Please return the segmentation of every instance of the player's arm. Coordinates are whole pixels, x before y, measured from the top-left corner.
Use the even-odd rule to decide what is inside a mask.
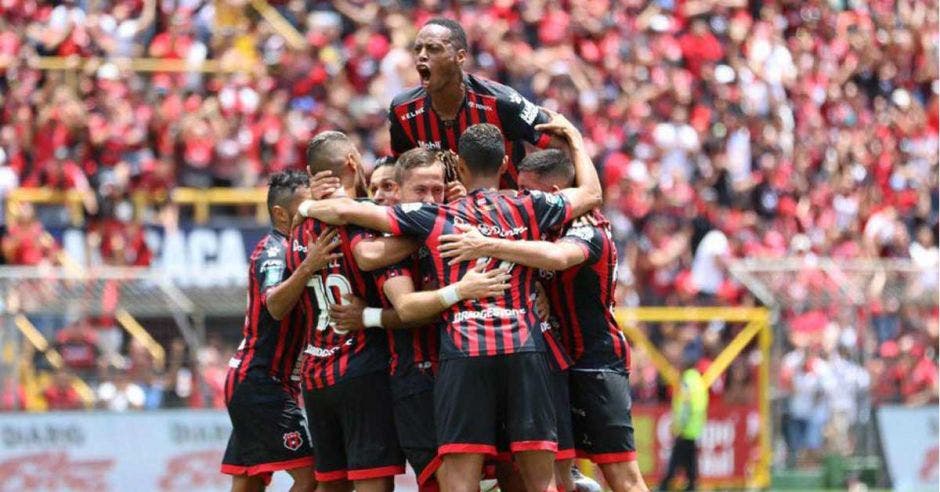
[[[461,234],[448,234],[440,236],[439,250],[442,258],[447,258],[452,262],[462,262],[484,257],[496,258],[534,268],[546,270],[564,270],[585,262],[589,257],[588,251],[576,243],[565,241],[550,242],[544,241],[516,241],[499,238],[491,238],[483,235],[474,227],[462,224],[457,227]]]
[[[354,258],[359,268],[363,271],[373,271],[402,261],[416,251],[420,245],[416,241],[403,237],[377,237],[358,241],[352,248]]]
[[[561,191],[569,201],[572,210],[571,217],[578,217],[601,205],[602,201],[602,189],[598,175],[585,146],[582,135],[566,117],[553,111],[542,108],[550,115],[551,119],[548,123],[535,126],[538,130],[561,136],[567,141],[569,150],[575,171],[576,188],[568,188]]]
[[[336,240],[336,230],[330,230],[324,234],[320,234],[316,241],[312,240],[308,232],[304,234],[307,241],[307,254],[303,261],[298,265],[287,279],[269,288],[265,297],[266,306],[273,319],[280,320],[289,313],[299,299],[311,277],[318,271],[326,266],[332,261],[340,258],[342,254],[333,252],[341,244]]]
[[[332,225],[339,225],[354,224],[380,232],[394,233],[393,225],[388,213],[388,207],[381,206],[368,202],[361,202],[346,198],[334,198],[322,200],[305,200],[298,208],[299,213],[305,217],[313,218]]]
[[[509,286],[510,275],[503,269],[496,269],[484,272],[485,265],[481,265],[467,271],[459,282],[432,291],[415,291],[412,279],[407,276],[399,276],[387,280],[382,288],[403,322],[414,324],[420,321],[433,320],[443,312],[460,301],[490,297],[502,294]]]

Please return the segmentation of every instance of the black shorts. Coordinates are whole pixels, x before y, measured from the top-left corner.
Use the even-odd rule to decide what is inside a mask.
[[[586,371],[570,370],[570,398],[576,450],[579,457],[601,464],[631,461],[636,460],[636,452],[631,412],[631,401],[628,374],[620,371]]]
[[[227,406],[233,429],[222,462],[221,473],[235,475],[262,476],[267,483],[270,479],[272,472],[313,466],[314,462],[310,439],[306,430],[304,416],[295,399],[295,394],[282,384],[263,376],[248,375],[245,380],[235,385]]]
[[[394,411],[395,423],[401,448],[407,460],[413,468],[419,485],[425,485],[434,480],[434,474],[440,466],[441,461],[437,453],[436,431],[434,423],[434,406],[433,389],[418,393],[414,393],[394,401]]]
[[[556,416],[558,445],[558,449],[556,455],[556,460],[560,460],[572,459],[576,457],[570,401],[569,384],[569,372],[566,370],[562,371],[553,371],[552,375],[553,391],[553,399]]]
[[[557,451],[557,439],[551,375],[547,361],[542,353],[521,353],[508,355],[471,357],[441,361],[434,392],[439,454],[464,453],[480,453],[494,456],[498,454],[497,447],[500,424],[504,424],[510,451]]]
[[[399,446],[392,411],[392,401],[387,372],[381,371],[341,381],[333,386],[303,392],[304,399],[316,460],[315,476],[318,481],[363,480],[393,476],[404,473],[404,457]]]

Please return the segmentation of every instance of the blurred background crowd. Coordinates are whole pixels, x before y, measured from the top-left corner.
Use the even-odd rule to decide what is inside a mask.
[[[459,20],[472,40],[466,71],[510,85],[527,98],[568,115],[583,131],[606,188],[605,212],[613,223],[621,256],[619,305],[755,305],[759,302],[727,272],[734,258],[867,259],[902,258],[928,270],[938,265],[938,61],[940,42],[936,0],[788,0],[766,1],[724,0],[502,0],[455,2],[388,0],[270,1],[305,38],[295,47],[242,0],[214,1],[180,0],[61,1],[3,0],[0,7],[0,197],[18,186],[82,190],[87,227],[104,264],[147,266],[153,258],[141,228],[185,219],[164,199],[173,187],[257,186],[272,172],[302,165],[303,146],[315,132],[339,128],[355,137],[368,163],[390,152],[386,114],[392,96],[417,82],[409,46],[422,22],[442,12]],[[875,293],[859,308],[849,308],[820,292],[838,289],[809,272],[781,288],[793,308],[781,313],[788,330],[775,386],[785,398],[786,438],[794,457],[824,447],[852,446],[842,437],[858,417],[860,401],[922,403],[937,400],[937,305],[909,305],[903,296],[882,295],[875,280],[862,287]],[[94,401],[75,402],[68,395],[68,372],[52,378],[48,389],[50,407],[152,408],[177,405],[218,406],[229,348],[214,340],[196,357],[184,358],[175,343],[160,374],[132,344],[119,344],[119,364],[99,361],[108,325],[77,318],[55,334],[57,344],[74,344],[90,366],[71,370],[94,384]],[[10,211],[2,241],[3,258],[8,264],[54,264],[60,247],[43,227],[65,216],[61,209],[41,213],[26,205]],[[115,62],[92,63],[77,71],[42,70],[29,61],[36,56],[149,57],[243,67],[238,73],[135,73]],[[645,327],[653,342],[676,357],[689,342],[700,346],[704,368],[739,327],[664,324]],[[753,401],[757,351],[736,361],[712,394],[733,402]],[[634,358],[634,398],[640,402],[667,401],[666,387],[640,350]],[[138,190],[155,195],[155,205],[135,214],[131,199]],[[936,278],[918,278],[918,288],[936,291]],[[8,410],[16,392],[7,391],[2,402]]]

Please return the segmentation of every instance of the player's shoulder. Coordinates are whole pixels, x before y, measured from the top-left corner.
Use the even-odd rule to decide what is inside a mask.
[[[410,104],[411,103],[425,98],[427,94],[425,90],[422,86],[417,86],[408,88],[394,96],[390,105],[393,110],[398,107]]]
[[[494,97],[499,101],[521,102],[522,98],[517,91],[508,86],[492,80],[470,74],[466,74],[465,83],[469,91],[480,94]]]
[[[284,258],[287,245],[287,238],[283,235],[272,230],[263,236],[256,245],[251,255],[250,259],[254,261],[269,259]]]

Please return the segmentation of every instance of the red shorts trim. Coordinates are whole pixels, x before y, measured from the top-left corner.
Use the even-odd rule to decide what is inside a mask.
[[[510,448],[513,453],[523,451],[546,451],[557,452],[557,442],[551,441],[519,441],[510,443]]]
[[[577,454],[574,448],[567,449],[559,449],[556,453],[555,460],[560,461],[577,458],[576,457]]]
[[[439,454],[432,459],[424,469],[420,471],[417,480],[418,486],[424,486],[426,485],[431,486],[427,482],[434,478],[434,474],[440,467],[442,463],[442,459]]]
[[[382,467],[365,469],[349,470],[346,477],[350,480],[363,480],[388,477],[406,473],[405,472],[405,467],[400,465],[394,465]]]
[[[501,462],[512,462],[512,453],[508,451],[500,451],[492,458],[496,461]]]
[[[291,460],[276,462],[266,463],[248,466],[241,466],[225,464],[221,465],[221,472],[225,474],[236,475],[244,475],[253,476],[267,474],[277,471],[289,470],[304,467],[312,467],[314,464],[314,457],[305,457]]]
[[[496,455],[498,454],[496,446],[487,444],[463,443],[452,443],[439,446],[438,451],[438,455],[441,456],[448,454],[457,454],[461,453],[470,454],[479,454]]]
[[[345,480],[347,477],[347,470],[334,470],[336,471],[323,472],[315,471],[314,475],[316,480],[321,482],[325,482],[341,480]]]
[[[635,461],[636,459],[636,451],[627,451],[608,453],[592,454],[578,449],[576,453],[578,458],[587,459],[597,464],[606,464]]]

